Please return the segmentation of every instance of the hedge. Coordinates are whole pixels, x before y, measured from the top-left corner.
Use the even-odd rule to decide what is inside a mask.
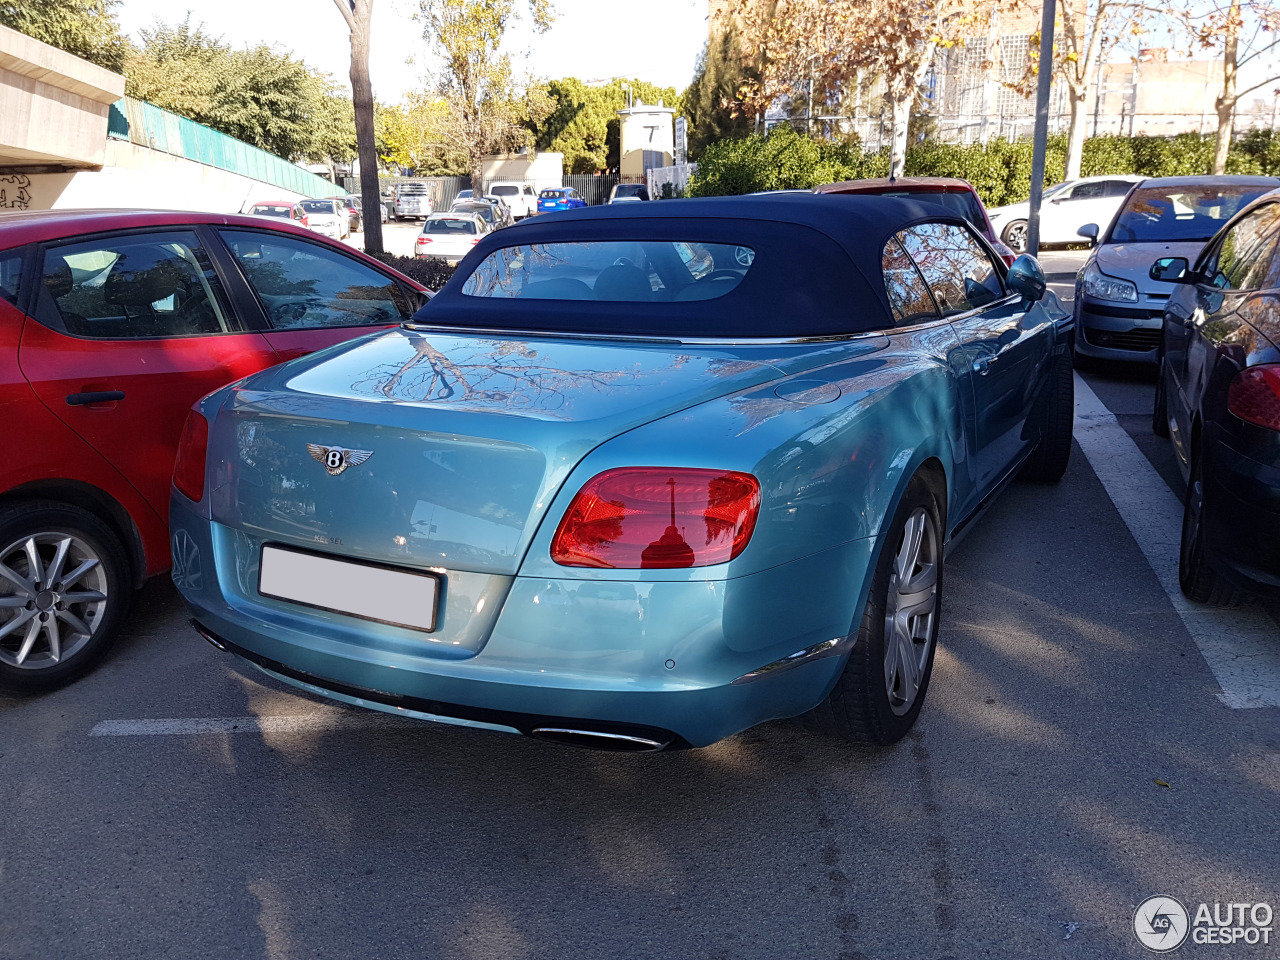
[[[797,133],[788,125],[779,125],[768,134],[709,143],[690,184],[690,196],[707,196],[750,193],[754,191],[809,187],[846,179],[888,176],[888,150],[866,155],[853,146],[813,140]],[[958,176],[971,182],[989,207],[1025,200],[1030,192],[1032,141],[991,140],[988,144],[958,144],[928,140],[908,148],[904,171],[905,176]],[[1212,168],[1214,137],[1182,133],[1171,138],[1103,136],[1086,139],[1081,163],[1081,176],[1127,173],[1151,176],[1207,174]],[[1269,130],[1253,130],[1233,141],[1227,167],[1229,173],[1280,175],[1280,137]],[[1066,135],[1050,136],[1046,154],[1046,186],[1064,179]]]
[[[375,258],[433,291],[441,289],[453,274],[456,267],[440,260],[401,256],[385,253],[371,255]]]

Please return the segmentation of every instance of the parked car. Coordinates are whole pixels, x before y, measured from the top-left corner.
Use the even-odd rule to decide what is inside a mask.
[[[329,199],[309,199],[300,201],[300,205],[308,217],[310,229],[317,233],[339,241],[350,235],[350,219],[345,205],[338,199]]]
[[[396,185],[395,191],[395,219],[408,218],[408,217],[426,219],[433,211],[429,184],[418,181],[407,181]]]
[[[459,190],[455,198],[455,202],[474,199],[474,191],[470,188],[465,188],[460,190]]]
[[[310,224],[307,214],[297,202],[288,200],[282,201],[259,201],[250,206],[246,213],[255,216],[262,216],[291,221],[304,228],[309,228]]]
[[[422,230],[415,243],[415,256],[421,259],[434,259],[456,264],[471,251],[490,230],[485,220],[475,213],[434,214],[425,221]]]
[[[1076,278],[1074,308],[1076,330],[1074,345],[1077,357],[1149,363],[1157,363],[1163,315],[1174,290],[1173,283],[1151,277],[1151,265],[1161,257],[1197,258],[1205,242],[1250,201],[1280,185],[1280,178],[1252,176],[1201,176],[1146,179],[1136,186],[1099,240],[1099,225],[1091,223],[1080,229],[1080,235],[1096,244]]]
[[[650,197],[646,186],[642,184],[619,183],[612,187],[607,202],[611,204],[622,202],[641,201],[649,201]]]
[[[352,195],[349,199],[350,204],[353,206],[360,219],[358,222],[363,222],[363,207],[362,198],[358,196]],[[379,204],[379,217],[380,223],[386,223],[388,218],[387,212],[384,205]]]
[[[510,209],[514,218],[519,220],[537,213],[537,194],[533,186],[529,183],[513,181],[499,181],[491,184],[487,195],[496,197],[502,200]]]
[[[494,207],[497,218],[498,227],[509,226],[515,224],[515,218],[510,208],[500,197],[493,195],[486,195],[480,198],[483,201],[489,203]]]
[[[347,213],[349,221],[348,235],[362,231],[362,222],[360,210],[355,198],[351,196],[337,198],[342,207]]]
[[[226,651],[310,692],[388,712],[621,750],[705,745],[764,720],[805,713],[837,736],[891,744],[913,726],[927,691],[938,633],[945,547],[1015,473],[1054,481],[1065,471],[1074,420],[1068,320],[1031,257],[1006,270],[966,220],[938,207],[881,198],[786,196],[600,206],[540,219],[482,239],[451,281],[403,328],[256,376],[203,399],[192,412],[175,477],[171,521],[200,570],[178,584],[200,633]]]
[[[454,202],[449,212],[472,215],[479,217],[491,231],[505,225],[500,222],[500,214],[496,205],[483,201],[464,200]]]
[[[1182,528],[1179,571],[1181,591],[1193,601],[1229,605],[1243,593],[1280,594],[1280,190],[1245,206],[1205,247],[1191,268],[1183,255],[1157,258],[1150,272],[1160,281],[1174,281],[1174,290],[1163,316],[1153,428],[1158,435],[1170,437],[1187,487]]]
[[[579,196],[575,188],[550,188],[542,190],[539,194],[537,202],[537,211],[541,213],[573,209],[587,206],[586,200]]]
[[[1045,190],[1042,199],[1039,231],[1041,244],[1081,243],[1079,229],[1089,222],[1107,226],[1121,206],[1130,189],[1145,178],[1133,175],[1108,175],[1080,179],[1058,184]],[[986,210],[993,228],[1004,242],[1016,253],[1027,252],[1029,200]]]
[[[106,652],[135,587],[170,567],[168,497],[178,438],[192,402],[233,379],[405,319],[424,295],[420,286],[356,251],[289,224],[256,216],[104,210],[6,214],[0,221],[0,410],[4,411],[7,451],[0,459],[0,688],[31,691],[58,686],[85,672]],[[173,539],[179,578],[193,576],[186,539]]]
[[[814,188],[813,192],[819,194],[854,195],[873,195],[923,200],[937,203],[968,220],[992,246],[1007,265],[1013,264],[1016,254],[998,239],[987,215],[987,211],[976,191],[967,181],[957,178],[933,177],[901,177],[892,179],[874,178],[846,181],[822,185]]]
[[[380,197],[383,208],[385,211],[385,218],[384,222],[395,219],[395,213],[396,193],[394,187],[385,187],[380,190]]]

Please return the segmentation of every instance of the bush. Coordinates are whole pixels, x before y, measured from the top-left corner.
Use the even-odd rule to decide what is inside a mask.
[[[400,256],[383,253],[381,254],[371,254],[378,260],[433,291],[441,289],[454,273],[455,267],[443,261]]]
[[[756,135],[709,144],[690,188],[692,196],[709,196],[812,186],[847,179],[888,176],[888,151],[867,155],[850,146],[812,140],[781,124],[766,137]],[[1026,199],[1030,193],[1032,142],[994,139],[985,144],[959,144],[930,140],[908,147],[904,168],[905,176],[959,177],[971,182],[987,206],[996,207]],[[1212,169],[1214,137],[1188,133],[1168,138],[1144,136],[1102,136],[1085,139],[1080,175],[1131,174],[1154,177],[1207,174]],[[1254,130],[1233,142],[1227,172],[1280,175],[1280,137],[1269,130]],[[1065,168],[1066,134],[1049,136],[1046,154],[1045,186],[1062,181]]]

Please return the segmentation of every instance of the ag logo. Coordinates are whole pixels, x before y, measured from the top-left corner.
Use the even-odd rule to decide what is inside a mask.
[[[1156,952],[1168,952],[1176,949],[1186,940],[1189,929],[1189,914],[1178,900],[1165,896],[1153,896],[1142,902],[1137,908],[1134,915],[1134,931],[1142,946]]]
[[[332,447],[308,443],[307,448],[311,456],[324,465],[329,475],[334,476],[340,475],[347,467],[361,464],[371,457],[373,452],[336,447]]]

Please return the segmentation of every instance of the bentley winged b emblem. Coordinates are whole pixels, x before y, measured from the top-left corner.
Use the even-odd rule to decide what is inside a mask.
[[[329,475],[334,476],[340,475],[350,466],[362,464],[372,456],[373,452],[365,450],[358,450],[307,443],[307,449],[311,456],[324,465]]]

